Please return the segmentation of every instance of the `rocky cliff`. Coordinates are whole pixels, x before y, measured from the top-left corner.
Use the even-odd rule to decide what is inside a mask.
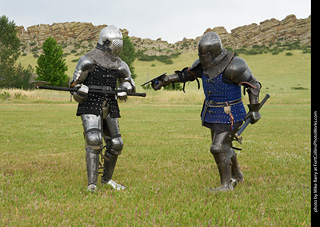
[[[290,15],[280,21],[274,18],[263,21],[259,24],[254,23],[232,29],[230,33],[223,27],[208,28],[204,33],[211,31],[217,32],[220,36],[225,47],[236,49],[245,46],[279,43],[287,43],[299,41],[303,45],[311,45],[311,16],[304,19],[297,19],[295,15]],[[74,51],[84,51],[93,47],[97,41],[100,30],[107,25],[94,26],[92,23],[70,22],[64,23],[55,23],[51,25],[43,24],[32,26],[26,29],[22,26],[18,26],[18,36],[22,42],[21,49],[25,52],[33,52],[39,50],[42,44],[49,36],[53,36],[59,44],[63,45],[67,50]],[[164,41],[160,38],[156,40],[138,38],[136,37],[130,37],[136,49],[140,50],[149,55],[167,55],[175,51],[183,52],[188,51],[196,51],[200,36],[193,39],[184,39],[173,44]],[[125,28],[122,31],[125,36],[130,34]]]
[[[231,30],[231,33],[227,33],[223,27],[211,29],[219,34],[224,42],[225,46],[232,47],[234,50],[243,46],[248,46],[266,44],[270,44],[278,42],[283,43],[289,43],[299,41],[302,45],[306,45],[311,44],[311,17],[304,19],[297,19],[295,15],[289,15],[284,19],[280,21],[273,18],[262,22],[259,25],[254,23],[249,25],[242,26]]]

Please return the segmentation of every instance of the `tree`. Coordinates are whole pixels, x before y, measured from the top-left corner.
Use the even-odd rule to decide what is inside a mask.
[[[27,65],[29,66],[25,69],[24,66],[23,68],[20,62],[17,67],[16,66],[15,71],[12,77],[12,83],[15,85],[11,87],[13,87],[26,90],[31,89],[35,88],[34,87],[30,82],[34,79],[35,76],[33,72],[34,72],[34,70],[31,65]]]
[[[127,63],[130,69],[131,73],[131,76],[134,80],[136,77],[135,70],[133,64],[134,61],[136,57],[135,50],[135,49],[129,37],[130,36],[124,36],[123,39],[123,48],[121,52],[120,57],[123,61]]]
[[[14,21],[10,21],[5,15],[0,18],[0,87],[5,88],[31,89],[32,87],[30,83],[34,76],[32,67],[29,65],[26,70],[20,63],[16,68],[15,64],[20,55],[20,49],[19,51],[20,41],[17,36],[17,32],[16,27]]]
[[[0,87],[14,87],[11,76],[14,75],[15,68],[15,64],[20,54],[19,48],[20,44],[20,41],[16,34],[17,30],[16,31],[16,26],[14,22],[9,20],[5,15],[0,18]]]
[[[42,48],[43,52],[38,59],[36,68],[36,72],[38,76],[36,79],[42,81],[46,81],[50,82],[52,86],[68,86],[68,77],[65,72],[69,69],[66,64],[65,59],[63,59],[63,51],[61,46],[57,45],[56,41],[53,37],[49,37],[43,44]]]

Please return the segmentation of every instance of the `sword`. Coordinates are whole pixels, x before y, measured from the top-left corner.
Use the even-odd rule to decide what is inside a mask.
[[[251,122],[251,118],[248,118],[243,125],[234,136],[237,142],[238,141],[241,145],[242,141],[242,137],[241,135],[246,128],[249,124]],[[260,104],[259,109],[260,110],[265,103],[270,97],[269,93],[268,95],[267,93],[266,95],[263,100],[262,100]]]
[[[55,90],[64,91],[75,92],[79,89],[75,88],[65,87],[45,86],[44,84],[50,84],[50,82],[42,81],[32,81],[31,83],[35,85],[36,88],[41,89]],[[103,90],[89,89],[89,92],[99,94],[112,95],[116,95],[120,92],[127,92],[126,90],[122,90],[112,91]],[[129,96],[133,96],[146,97],[146,93],[129,93],[128,91],[127,95]]]

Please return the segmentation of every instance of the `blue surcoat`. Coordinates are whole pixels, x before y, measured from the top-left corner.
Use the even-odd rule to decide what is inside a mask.
[[[224,82],[222,78],[223,76],[223,72],[216,77],[210,78],[204,74],[202,76],[203,88],[205,96],[205,99],[201,115],[202,122],[211,123],[233,124],[234,123],[243,121],[245,118],[246,112],[243,104],[241,98],[241,86],[234,83],[229,84]],[[230,114],[228,111],[231,110]]]

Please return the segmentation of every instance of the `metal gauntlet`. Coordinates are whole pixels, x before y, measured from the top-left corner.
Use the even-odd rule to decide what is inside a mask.
[[[80,87],[77,91],[73,93],[73,96],[74,100],[80,103],[84,102],[88,96],[88,94],[89,88],[85,85],[75,85]]]
[[[156,81],[159,83],[152,82],[152,84],[151,85],[154,90],[160,90],[162,87],[167,86],[172,83],[179,82],[181,82],[179,77],[178,73],[174,73],[176,74],[168,75],[164,75]]]
[[[261,85],[256,79],[254,76],[251,76],[251,80],[249,82],[250,86],[247,89],[248,95],[249,93],[249,98],[250,104],[248,105],[249,111],[250,112],[246,115],[245,119],[251,118],[251,122],[249,123],[253,124],[257,122],[261,117],[261,115],[259,112],[260,105],[259,100],[259,94],[261,86]]]
[[[253,124],[257,122],[261,117],[261,114],[259,112],[260,107],[260,103],[256,103],[258,104],[250,104],[248,105],[249,111],[250,112],[246,115],[245,120],[247,120],[248,118],[252,118],[251,119],[250,123]]]

